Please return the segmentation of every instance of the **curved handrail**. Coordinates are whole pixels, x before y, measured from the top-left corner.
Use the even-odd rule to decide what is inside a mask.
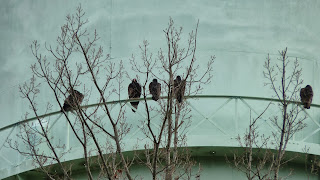
[[[186,96],[185,99],[224,99],[228,102],[238,99],[243,102],[246,100],[252,100],[270,102],[282,102],[278,99],[258,97],[246,96],[219,95],[194,95],[192,96]],[[194,139],[189,142],[192,142],[191,146],[197,147],[206,146],[214,146],[237,147],[241,147],[236,145],[235,137],[232,135],[224,136],[226,135],[219,136],[218,140],[210,143],[212,144],[207,144],[207,142],[203,143],[203,141],[193,140],[200,137],[197,134],[194,136],[189,136]],[[317,129],[307,135],[303,140],[299,141],[292,141],[291,147],[288,150],[301,153],[303,152],[296,147],[301,146],[300,142],[305,144],[302,145],[308,145],[310,148],[309,154],[319,155],[319,151],[318,151],[320,144],[316,142],[309,143],[304,140],[312,136],[320,130],[320,123],[314,121],[317,125]],[[42,118],[50,116],[61,113],[61,111],[57,111],[45,114],[39,116],[30,118],[11,124],[4,127],[0,128],[0,132],[6,129],[12,128],[7,138],[9,137],[17,125],[25,123],[36,120],[38,118]],[[110,101],[105,104],[108,104],[126,103],[134,101],[143,101],[145,98],[137,98],[135,99],[126,99]],[[99,106],[104,104],[102,103],[91,104],[82,106],[79,108],[89,108]],[[130,137],[124,144],[135,142]],[[299,104],[303,104],[299,101],[287,101],[290,103]],[[313,107],[320,108],[320,104],[312,104]],[[161,99],[167,99],[166,95],[161,97]],[[152,100],[152,98],[148,96],[147,101]],[[20,173],[20,169],[18,169],[14,172]],[[75,159],[71,155],[69,160]],[[129,148],[124,151],[131,151],[131,149]],[[0,147],[0,151],[6,142]],[[207,133],[204,137],[208,138]],[[7,169],[3,169],[3,171],[7,171]],[[52,126],[56,123],[54,122]],[[10,162],[9,160],[6,161]],[[11,163],[14,165],[16,164]],[[70,142],[65,142],[68,143]],[[1,174],[0,177],[1,179]]]
[[[253,100],[268,101],[281,102],[281,100],[272,98],[255,97],[251,96],[242,96],[222,95],[192,95],[190,96],[185,96],[186,99],[203,98],[225,98],[244,99]],[[38,118],[43,118],[49,116],[50,116],[61,113],[61,111],[56,111],[54,112],[53,112],[41,115],[37,117],[35,117],[29,118],[24,120],[13,123],[4,127],[0,128],[0,132],[7,129],[23,123],[26,123],[34,120]],[[133,99],[127,99],[111,101],[107,102],[106,104],[126,103],[128,102],[137,101],[143,101],[144,99],[145,98],[135,98]],[[94,104],[93,104],[81,106],[81,108],[88,108],[103,105],[103,103],[96,103]],[[301,104],[301,102],[299,101],[289,101],[287,102],[292,103]],[[320,105],[318,104],[311,104],[312,107],[315,107],[320,108]],[[166,99],[167,97],[168,96],[163,96],[159,98],[162,99]],[[147,100],[152,100],[151,96],[145,99]]]

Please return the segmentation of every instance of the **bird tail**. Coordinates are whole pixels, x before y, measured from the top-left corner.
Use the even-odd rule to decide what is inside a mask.
[[[152,100],[156,101],[160,98],[158,96],[152,96]]]
[[[131,104],[134,108],[132,109],[133,113],[134,111],[135,113],[138,106],[139,102],[131,102]]]
[[[307,103],[306,105],[307,109],[310,109],[310,103]]]

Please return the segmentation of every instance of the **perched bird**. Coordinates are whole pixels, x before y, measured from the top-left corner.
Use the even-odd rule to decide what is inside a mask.
[[[178,77],[174,80],[174,92],[175,96],[179,103],[181,103],[184,95],[185,87],[185,81],[182,81],[180,76],[176,76]]]
[[[70,90],[69,92],[70,94],[66,99],[64,102],[63,109],[65,111],[69,111],[73,109],[77,106],[77,100],[79,105],[81,104],[84,97],[84,95],[78,91],[76,90]],[[62,113],[62,110],[61,111]]]
[[[151,95],[152,93],[152,99],[156,101],[159,99],[161,91],[161,84],[157,82],[157,79],[153,79],[153,80],[149,85],[149,90]]]
[[[301,89],[300,92],[300,96],[302,104],[303,102],[304,108],[310,109],[310,106],[312,102],[313,95],[313,91],[311,86],[309,85],[305,86],[307,87]]]
[[[129,99],[135,98],[139,98],[141,95],[141,86],[137,81],[136,79],[133,79],[131,83],[130,83],[128,87],[128,91]],[[130,102],[132,106],[136,109],[137,109],[139,102],[140,101],[132,101],[134,102]],[[136,110],[132,109],[133,112],[136,112],[134,111]]]

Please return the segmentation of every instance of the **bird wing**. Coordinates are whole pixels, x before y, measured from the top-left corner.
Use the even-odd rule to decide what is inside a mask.
[[[134,94],[134,88],[132,87],[133,85],[131,84],[133,83],[129,84],[128,88],[128,92],[129,98],[133,98]]]
[[[138,93],[138,97],[142,96],[141,95],[141,91],[142,89],[140,84],[138,83],[137,82]]]
[[[157,94],[160,98],[161,90],[161,84],[159,82],[157,85]]]
[[[313,95],[313,91],[311,87],[310,85],[309,88],[305,88],[305,92],[306,90],[305,95],[308,102],[309,103],[311,104],[312,103]]]
[[[186,81],[184,80],[183,80],[180,86],[181,86],[181,90],[184,95],[186,85]]]
[[[301,88],[300,93],[300,94],[301,99],[304,95],[304,88]]]
[[[129,84],[128,88],[128,92],[129,98],[139,98],[141,95],[141,88],[140,84],[136,83],[137,84],[130,83],[132,84]]]
[[[78,91],[75,91],[76,97],[77,95],[77,99],[79,103],[80,104],[81,104],[83,99],[84,99],[84,95]]]
[[[310,87],[309,90],[308,88],[306,92],[305,92],[307,96],[313,96],[313,91]]]
[[[304,102],[306,98],[305,92],[305,88],[301,88],[300,93],[300,97],[302,102]]]
[[[151,95],[152,93],[152,82],[150,82],[149,87],[149,91]]]
[[[174,81],[174,88],[176,88],[179,84],[178,80],[176,78]]]
[[[65,103],[66,103],[70,105],[74,104],[73,103],[73,99],[71,95],[70,95],[66,98]]]

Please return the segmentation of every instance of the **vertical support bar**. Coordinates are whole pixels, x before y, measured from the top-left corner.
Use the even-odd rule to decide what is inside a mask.
[[[21,153],[17,153],[17,158],[14,158],[14,160],[12,164],[15,166],[19,166],[17,165],[20,164],[22,162],[23,158]],[[18,134],[21,129],[21,126],[17,125],[18,126],[14,131],[13,133],[16,134]],[[18,144],[19,145],[21,145],[21,140],[18,140],[20,139],[16,136],[14,136],[15,140]],[[26,155],[25,159],[27,157]]]
[[[235,130],[235,131],[237,135],[239,131],[238,130],[239,126],[238,125],[238,97],[236,97],[235,100],[235,112],[234,116]]]
[[[15,130],[16,126],[12,127],[11,126],[11,130],[6,138],[4,142],[0,148],[0,152],[1,150],[4,146],[9,138],[13,131]]]
[[[296,139],[296,133],[293,133],[292,140],[295,141]],[[293,106],[295,105],[291,103],[292,108],[295,108]],[[298,106],[297,108],[299,108]]]
[[[23,179],[19,174],[15,175],[17,176],[18,180],[23,180]]]
[[[67,129],[66,143],[66,149],[68,150],[70,146],[70,123],[69,125],[68,121],[64,121],[67,123],[67,127],[66,125]]]

